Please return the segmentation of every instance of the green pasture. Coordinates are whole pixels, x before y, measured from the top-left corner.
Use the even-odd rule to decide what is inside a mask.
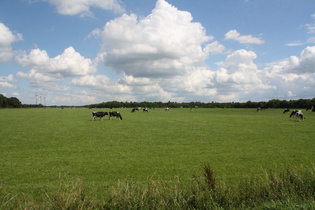
[[[92,122],[92,111],[111,111],[107,109],[92,109],[79,108],[75,109],[43,108],[41,109],[0,109],[0,190],[8,192],[23,192],[27,194],[41,193],[46,189],[52,188],[63,179],[79,178],[92,189],[99,194],[104,193],[109,186],[125,179],[138,181],[145,180],[149,177],[156,177],[163,180],[190,179],[195,175],[202,175],[203,167],[206,163],[210,164],[217,178],[229,182],[237,181],[254,176],[261,176],[267,171],[279,171],[288,166],[294,166],[313,167],[315,158],[315,113],[303,111],[306,117],[305,121],[300,122],[293,118],[289,118],[289,113],[283,114],[281,109],[271,109],[258,112],[254,109],[195,109],[191,111],[187,109],[172,109],[168,113],[162,109],[150,109],[148,113],[139,112],[131,113],[131,109],[114,109],[122,114],[123,120],[113,119],[109,121],[107,115],[102,122],[99,118]]]

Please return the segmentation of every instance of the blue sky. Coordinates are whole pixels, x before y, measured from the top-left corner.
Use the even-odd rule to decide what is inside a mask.
[[[5,0],[0,2],[0,93],[8,97],[16,97],[26,104],[32,104],[37,102],[47,105],[82,105],[114,100],[121,101],[166,101],[188,102],[193,101],[212,102],[225,102],[264,101],[272,99],[286,100],[315,97],[315,0],[200,0],[196,1],[184,0],[64,0]]]

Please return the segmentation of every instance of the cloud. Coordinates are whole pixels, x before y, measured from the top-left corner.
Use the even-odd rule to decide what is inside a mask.
[[[116,72],[123,73],[137,77],[160,77],[173,76],[186,73],[189,66],[193,66],[204,62],[208,54],[201,46],[214,37],[207,36],[205,30],[200,23],[192,22],[192,17],[189,12],[181,11],[163,0],[158,0],[155,8],[149,16],[140,19],[135,14],[127,15],[125,14],[109,22],[105,25],[101,35],[106,53],[105,60],[105,64],[113,68]]]
[[[210,80],[211,87],[216,89],[217,91],[218,100],[231,100],[236,101],[259,100],[269,100],[273,98],[282,98],[286,99],[291,98],[310,98],[314,97],[315,79],[315,46],[308,46],[301,52],[300,57],[294,56],[282,61],[270,64],[270,66],[260,70],[254,61],[257,56],[253,51],[238,50],[227,56],[225,61],[220,63],[220,67],[212,76]]]
[[[41,74],[47,73],[52,74],[56,74],[60,75],[64,77],[75,76],[80,76],[88,74],[95,73],[96,71],[96,67],[91,59],[85,58],[75,51],[73,47],[67,47],[62,54],[57,56],[53,58],[50,58],[45,50],[35,49],[31,50],[29,54],[27,54],[24,52],[16,57],[17,62],[23,66],[27,66],[31,67],[35,71],[43,73]]]
[[[266,83],[264,79],[265,77],[254,62],[257,56],[253,51],[248,51],[241,49],[234,52],[227,56],[226,60],[219,63],[220,68],[210,76],[209,88],[215,89],[215,96],[217,100],[222,101],[230,101],[228,100],[239,101],[250,100],[250,98],[256,98],[257,93],[261,93],[266,91],[275,89],[275,87]]]
[[[310,98],[314,97],[315,79],[315,61],[314,63],[315,55],[315,46],[308,46],[301,52],[300,57],[295,56],[291,56],[291,57],[282,61],[277,62],[270,64],[270,66],[265,68],[263,71],[267,81],[277,87],[275,94],[280,97],[289,98]]]
[[[308,46],[301,52],[300,57],[295,56],[291,56],[290,58],[278,63],[276,70],[280,72],[287,73],[293,73],[297,75],[310,74],[315,74],[315,46]]]
[[[217,41],[215,41],[211,43],[206,45],[205,50],[205,52],[213,54],[222,54],[227,52],[227,50],[224,45],[221,44]]]
[[[0,23],[0,62],[6,62],[10,60],[13,57],[14,53],[14,52],[11,47],[12,43],[23,40],[22,35],[18,33],[14,33],[7,27],[1,22]]]
[[[16,82],[16,81],[13,76],[14,75],[10,74],[9,75],[5,77],[6,76],[0,76],[0,87],[7,88],[16,88],[16,86],[10,83],[12,82]]]
[[[295,41],[285,44],[285,46],[293,47],[297,46],[301,46],[307,44],[304,42],[298,41]]]
[[[174,78],[172,79],[168,79],[164,78],[162,79],[146,78],[134,77],[130,75],[124,75],[119,81],[119,83],[123,84],[128,86],[132,92],[135,97],[136,95],[136,99],[140,101],[183,101],[184,97],[178,96],[175,92],[168,90],[173,81],[173,85],[175,82]],[[169,81],[172,80],[172,82]]]
[[[313,34],[315,33],[315,13],[311,15],[311,18],[314,20],[313,23],[305,24],[306,30],[307,28],[308,33]]]
[[[252,51],[247,51],[243,49],[239,50],[238,50],[227,56],[227,58],[225,62],[221,62],[220,65],[221,66],[226,69],[228,70],[228,72],[234,73],[240,71],[248,71],[257,70],[257,68],[256,64],[254,64],[253,60],[257,58],[257,55]]]
[[[306,41],[295,41],[285,44],[285,46],[300,46],[310,44],[314,44],[315,42],[315,36],[313,36],[309,37]],[[306,24],[302,27],[305,28],[306,28],[307,32],[312,35],[315,34],[315,13],[311,15],[312,20],[313,18],[313,23]]]
[[[310,44],[314,44],[315,42],[315,36],[308,38],[306,42],[298,41],[291,42],[284,45],[287,46],[292,47],[305,45]]]
[[[103,75],[95,75],[97,76],[91,75],[87,75],[79,78],[74,78],[71,82],[71,84],[76,86],[83,87],[87,87],[93,89],[105,91],[110,94],[126,94],[130,93],[130,89],[128,86],[113,82],[107,77]]]
[[[57,91],[68,91],[70,87],[66,86],[60,85],[57,83],[60,82],[64,80],[62,76],[60,74],[56,74],[42,73],[37,71],[33,69],[32,69],[27,73],[21,72],[17,72],[16,76],[22,78],[27,79],[29,82],[31,86],[31,87]]]
[[[59,85],[58,83],[63,81],[67,78],[77,76],[82,76],[94,73],[96,72],[96,65],[91,59],[85,58],[75,51],[73,47],[68,47],[70,48],[65,49],[63,53],[53,58],[50,58],[45,50],[35,49],[31,50],[29,54],[23,52],[16,57],[17,62],[23,66],[32,68],[26,73],[22,72],[18,72],[17,75],[18,77],[23,78],[29,80],[32,87],[41,87],[47,89],[62,91],[69,89],[70,88],[63,85]]]
[[[263,44],[264,42],[265,41],[259,38],[254,37],[251,35],[245,35],[241,36],[240,33],[235,30],[231,30],[225,34],[225,40],[233,40],[237,41],[242,44]]]
[[[89,93],[82,91],[78,92],[72,93],[67,93],[63,95],[58,95],[54,97],[50,100],[52,104],[53,103],[62,104],[67,104],[71,105],[76,104],[85,104],[83,105],[91,104],[99,102],[100,101],[97,101],[98,96],[94,96]]]
[[[58,13],[65,15],[79,15],[82,17],[89,16],[93,16],[93,12],[92,14],[91,9],[93,7],[102,9],[107,10],[111,10],[117,13],[120,13],[125,12],[120,0],[75,0],[77,1],[69,0],[47,0],[50,4],[54,5],[57,9]]]

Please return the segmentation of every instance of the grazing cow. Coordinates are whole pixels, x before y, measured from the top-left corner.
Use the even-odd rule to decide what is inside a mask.
[[[120,113],[115,111],[111,112],[109,112],[109,119],[111,119],[113,117],[120,118],[118,119],[122,120],[122,117]]]
[[[315,109],[313,105],[312,107],[308,107],[307,106],[306,111],[311,110],[313,112],[315,112]]]
[[[103,122],[103,117],[106,115],[108,115],[108,112],[94,112],[96,111],[92,112],[93,120],[94,122],[95,120],[95,118],[98,117],[102,119]]]
[[[303,114],[301,110],[293,110],[291,114],[290,115],[290,119],[293,115],[294,116],[300,121],[304,121],[304,119],[305,119]]]
[[[258,107],[257,110],[257,112],[261,111],[261,107]]]
[[[137,108],[133,108],[131,112],[132,113],[136,111],[142,110],[141,109],[141,107],[135,107]]]
[[[284,109],[283,113],[286,113],[290,111],[291,110],[287,108],[285,109]]]
[[[165,111],[170,111],[170,107],[166,107],[168,108],[165,108]]]
[[[143,112],[148,112],[148,108],[143,108]]]

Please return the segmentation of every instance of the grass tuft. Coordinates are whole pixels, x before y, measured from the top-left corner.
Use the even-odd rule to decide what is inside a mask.
[[[47,192],[45,191],[44,193],[50,206],[51,206],[58,209],[87,209],[92,208],[93,204],[93,200],[87,196],[86,189],[84,188],[86,188],[83,184],[81,179],[74,179],[76,180],[65,181],[61,181],[57,190],[52,192]]]

